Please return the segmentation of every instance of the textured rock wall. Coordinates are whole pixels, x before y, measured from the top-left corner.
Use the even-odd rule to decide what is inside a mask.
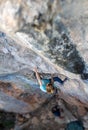
[[[88,108],[88,93],[87,82],[86,84],[81,80],[77,74],[87,73],[88,69],[88,35],[88,18],[87,20],[88,12],[88,0],[81,1],[83,0],[43,0],[45,1],[37,0],[26,0],[28,1],[20,0],[4,0],[0,2],[0,31],[1,29],[0,36],[0,79],[1,83],[0,94],[0,109],[11,112],[20,113],[30,112],[31,110],[35,110],[40,107],[41,109],[41,104],[45,102],[50,96],[42,93],[39,89],[39,87],[35,79],[31,78],[31,74],[33,77],[33,71],[32,71],[35,66],[38,66],[39,71],[53,73],[59,72],[69,77],[75,78],[74,80],[70,80],[65,84],[63,88],[59,88],[62,92],[60,96],[65,102],[71,106],[71,111],[73,105],[77,106],[79,112],[81,116],[84,116],[87,112],[86,108]],[[20,104],[25,107],[19,112]],[[83,117],[85,125],[87,120],[87,116]],[[6,91],[2,87],[7,85]],[[10,83],[9,87],[6,83]],[[9,106],[9,100],[11,104]],[[11,107],[11,105],[14,101],[14,103]],[[80,80],[75,80],[78,78]],[[31,97],[31,101],[29,100]]]
[[[25,42],[25,35],[27,35],[26,40],[33,46],[37,48],[37,50],[41,50],[44,55],[50,59],[52,59],[52,62],[72,72],[79,73],[83,73],[83,71],[87,70],[87,21],[86,16],[87,18],[87,7],[88,3],[87,0],[83,2],[79,0],[75,1],[69,0],[64,1],[58,0],[60,1],[54,0],[47,0],[43,1],[39,0],[34,1],[30,0],[26,1],[26,2],[22,0],[17,1],[15,0],[13,2],[9,0],[6,0],[1,2],[0,9],[0,20],[1,28],[2,28],[10,33],[14,33],[19,32],[19,35],[22,35],[22,39],[21,37],[18,38],[24,40]],[[82,52],[86,51],[85,52],[85,53]]]

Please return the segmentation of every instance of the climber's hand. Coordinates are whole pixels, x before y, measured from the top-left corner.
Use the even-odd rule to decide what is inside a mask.
[[[36,66],[33,70],[35,72],[39,71],[38,70]]]

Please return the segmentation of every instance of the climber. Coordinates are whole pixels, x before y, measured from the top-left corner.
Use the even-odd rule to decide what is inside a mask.
[[[55,93],[56,92],[56,88],[54,84],[55,81],[59,82],[61,85],[63,84],[66,79],[66,77],[63,81],[57,76],[58,77],[53,77],[53,75],[51,75],[51,79],[45,79],[41,78],[37,70],[37,68],[34,68],[34,69],[36,76],[37,79],[40,86],[40,89],[44,92],[51,93]]]

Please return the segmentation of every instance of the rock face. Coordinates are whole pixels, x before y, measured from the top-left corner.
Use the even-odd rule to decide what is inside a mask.
[[[86,0],[83,2],[79,0],[75,1],[71,0],[43,0],[45,1],[37,0],[12,0],[14,1],[8,0],[0,1],[0,61],[0,109],[8,112],[21,113],[25,113],[34,111],[38,108],[40,108],[43,103],[52,96],[43,93],[40,91],[39,86],[34,76],[33,69],[37,65],[39,72],[50,73],[59,73],[63,74],[70,79],[62,86],[64,87],[59,87],[61,94],[59,93],[60,98],[62,98],[66,103],[70,105],[70,111],[72,108],[72,104],[77,106],[79,114],[83,117],[87,112],[86,108],[88,108],[88,95],[87,80],[85,84],[78,74],[80,74],[83,79],[88,79],[88,50],[88,18],[87,20],[88,12],[88,1]],[[39,123],[38,119],[35,116],[31,122],[35,122],[35,125]],[[70,78],[73,78],[72,81]]]
[[[69,0],[63,1],[58,0],[60,1],[55,0],[55,1],[51,0],[39,1],[41,0],[32,1],[32,0],[24,2],[25,1],[18,1],[14,0],[13,2],[10,0],[6,0],[1,2],[0,9],[0,22],[2,29],[3,29],[9,32],[19,32],[19,35],[23,34],[21,39],[23,38],[24,42],[26,37],[27,42],[28,42],[33,45],[33,47],[37,48],[37,50],[42,50],[42,53],[50,59],[56,64],[63,67],[68,70],[72,72],[79,73],[83,73],[87,68],[87,18],[86,20],[87,14],[87,7],[88,3],[87,0],[83,1],[85,2],[83,3],[79,0],[78,0],[78,4],[76,4],[76,1]],[[7,13],[9,13],[9,16],[7,16]],[[84,46],[85,43],[86,49]],[[82,9],[81,7],[82,4]],[[85,54],[84,52],[85,49]]]
[[[52,95],[49,95],[40,91],[39,86],[36,80],[34,75],[33,68],[38,65],[39,67],[39,71],[47,72],[51,72],[58,73],[58,70],[49,62],[38,54],[31,50],[26,47],[24,47],[19,44],[18,44],[4,33],[1,32],[1,38],[0,36],[1,41],[0,48],[0,57],[1,55],[0,63],[1,61],[0,67],[1,71],[0,72],[0,110],[3,110],[7,112],[20,113],[18,114],[31,113],[36,112],[36,110],[41,109],[42,105],[43,104],[47,102]],[[59,97],[65,101],[71,107],[70,109],[74,106],[76,106],[78,110],[79,115],[83,117],[87,113],[86,108],[88,108],[87,103],[88,105],[88,92],[87,85],[80,79],[70,79],[66,81],[64,85],[60,87],[60,85],[58,91]],[[35,123],[35,125],[39,123],[38,120],[37,122],[35,117],[32,121],[36,122]],[[42,123],[47,123],[46,118],[45,121]],[[68,71],[68,73],[70,77],[70,73]],[[59,91],[60,90],[61,90],[61,94]],[[72,105],[70,104],[73,104],[73,106]]]
[[[23,102],[22,104],[22,102],[17,100],[10,96],[8,96],[2,92],[0,92],[0,109],[3,110],[10,112],[21,113],[26,113],[30,111],[31,109],[32,111],[32,108],[28,106],[29,105]]]

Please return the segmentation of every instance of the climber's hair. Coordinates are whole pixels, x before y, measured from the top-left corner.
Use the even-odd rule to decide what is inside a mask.
[[[49,93],[53,94],[55,90],[55,89],[51,83],[47,84],[46,87],[47,93]]]

